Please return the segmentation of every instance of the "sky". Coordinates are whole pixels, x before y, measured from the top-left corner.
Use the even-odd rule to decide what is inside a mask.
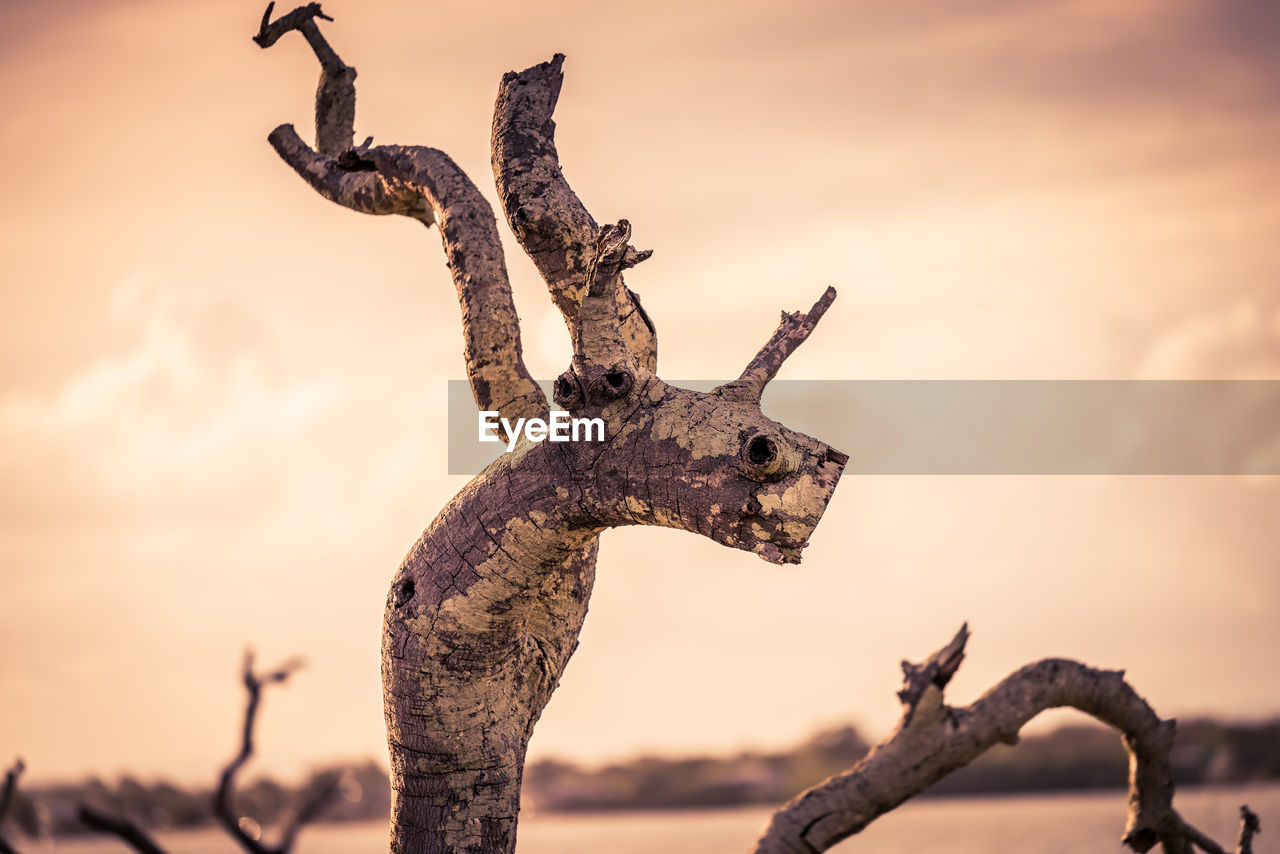
[[[237,672],[246,646],[268,663],[301,654],[309,666],[263,703],[258,768],[287,776],[332,759],[385,758],[378,645],[386,588],[404,553],[465,478],[446,474],[446,382],[464,378],[458,309],[437,236],[414,221],[358,215],[321,200],[274,156],[265,134],[289,120],[307,136],[318,68],[299,37],[262,52],[251,41],[262,9],[224,1],[6,2],[0,6],[0,149],[6,168],[0,226],[0,757],[23,755],[33,781],[125,773],[206,783],[231,754],[243,703]],[[1265,0],[921,0],[911,3],[535,3],[453,4],[325,2],[330,42],[358,72],[357,138],[438,147],[453,155],[496,206],[487,149],[493,99],[502,73],[567,53],[556,140],[568,179],[600,222],[626,217],[653,258],[627,277],[658,326],[662,376],[711,379],[735,377],[787,309],[805,308],[831,283],[841,296],[782,374],[789,379],[1280,379],[1280,7]],[[691,535],[656,528],[607,531],[581,645],[535,732],[529,753],[595,763],[639,754],[783,747],[821,727],[852,721],[876,738],[897,720],[898,661],[928,655],[968,619],[974,637],[949,699],[966,703],[1022,663],[1053,655],[1124,669],[1161,714],[1253,720],[1280,714],[1280,683],[1267,677],[1280,644],[1279,481],[1268,477],[859,477],[844,478],[799,567],[780,568]],[[569,361],[569,340],[536,272],[501,224],[531,373],[554,378]]]

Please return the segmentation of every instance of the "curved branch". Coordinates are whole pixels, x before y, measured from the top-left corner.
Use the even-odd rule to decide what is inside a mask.
[[[324,69],[317,97],[318,151],[305,144],[291,124],[279,125],[268,137],[277,154],[324,198],[363,214],[408,216],[429,226],[437,222],[462,311],[467,372],[478,407],[511,419],[547,416],[547,400],[524,366],[519,326],[493,209],[463,171],[445,153],[423,146],[371,146],[372,139],[352,149],[354,110],[354,69],[342,64],[320,35],[313,19],[321,14],[315,3],[264,25],[256,41],[266,48],[291,28],[306,34]]]
[[[943,703],[943,690],[963,658],[968,632],[966,625],[948,645],[918,666],[904,662],[903,717],[894,732],[874,748],[856,766],[809,789],[778,810],[753,849],[756,854],[815,854],[862,830],[875,819],[969,762],[999,742],[1016,743],[1020,728],[1041,712],[1056,707],[1074,707],[1121,731],[1130,758],[1129,809],[1123,842],[1134,851],[1145,852],[1161,842],[1166,852],[1190,852],[1193,844],[1212,854],[1226,854],[1223,849],[1180,817],[1171,804],[1174,790],[1169,760],[1175,729],[1174,721],[1163,721],[1125,680],[1123,672],[1098,670],[1070,660],[1048,659],[1020,668],[967,708],[951,708]]]
[[[248,834],[241,825],[240,817],[235,814],[232,803],[236,775],[253,754],[253,733],[257,711],[263,689],[266,685],[285,682],[302,664],[297,658],[272,671],[260,676],[253,671],[253,653],[246,652],[243,669],[243,680],[248,696],[242,730],[240,750],[221,773],[213,804],[215,816],[236,842],[250,854],[288,854],[302,825],[313,821],[332,798],[336,790],[337,777],[314,790],[282,830],[280,842],[274,846],[270,846]]]
[[[502,78],[495,106],[491,139],[491,157],[499,198],[508,222],[522,247],[536,265],[575,339],[580,308],[588,286],[587,277],[594,256],[598,225],[563,176],[554,142],[555,123],[552,118],[563,81],[563,55],[558,53],[551,60],[518,72],[509,72]],[[636,295],[618,278],[612,299],[628,345],[646,370],[656,371],[656,330]],[[622,267],[627,268],[646,260],[652,253],[628,247]]]
[[[83,804],[78,807],[77,816],[81,823],[93,830],[115,836],[139,854],[168,854],[165,850],[158,845],[140,826],[128,819],[109,815]]]
[[[273,45],[286,33],[295,30],[301,33],[308,42],[321,65],[321,75],[317,91],[315,112],[316,120],[317,148],[321,153],[335,155],[352,148],[354,133],[356,68],[345,65],[320,32],[315,19],[334,20],[322,12],[319,2],[297,8],[272,22],[270,17],[275,5],[273,1],[267,5],[258,33],[252,39],[264,49]]]

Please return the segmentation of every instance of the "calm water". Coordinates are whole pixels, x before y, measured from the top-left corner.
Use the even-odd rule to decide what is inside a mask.
[[[993,851],[1016,851],[1020,854],[1090,854],[1127,851],[1119,843],[1124,821],[1125,795],[1120,791],[1097,794],[937,799],[911,802],[878,820],[862,833],[832,850],[850,852],[858,849],[883,854],[950,852],[957,854],[988,854]],[[767,821],[769,809],[749,808],[711,811],[626,813],[576,816],[530,815],[521,820],[519,854],[710,854],[746,851]],[[1229,848],[1235,847],[1239,804],[1248,803],[1262,818],[1263,832],[1254,848],[1257,853],[1280,852],[1280,785],[1191,789],[1180,791],[1175,802],[1183,816]],[[296,851],[300,854],[374,854],[387,851],[385,823],[309,827],[301,834]],[[240,849],[215,830],[160,835],[171,854],[232,854]],[[23,846],[21,850],[73,854],[117,854],[126,850],[116,842],[94,840],[43,847]]]

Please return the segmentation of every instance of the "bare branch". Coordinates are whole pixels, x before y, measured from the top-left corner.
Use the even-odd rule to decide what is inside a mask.
[[[571,337],[576,337],[576,325],[588,285],[587,274],[594,257],[598,226],[563,175],[554,142],[555,124],[552,118],[563,81],[563,54],[555,54],[551,60],[518,72],[508,72],[502,79],[495,107],[491,141],[491,156],[498,193],[506,218],[521,245],[540,271],[570,330]],[[642,366],[651,372],[656,370],[656,332],[640,301],[618,278],[613,296],[615,311],[621,319],[624,338]],[[651,252],[628,249],[622,267],[631,267],[649,257]]]
[[[461,306],[467,375],[480,410],[493,410],[510,419],[548,415],[547,400],[525,366],[518,317],[492,207],[460,167],[443,152],[423,146],[372,146],[372,138],[353,150],[352,124],[355,120],[355,82],[347,96],[337,90],[356,74],[333,54],[337,67],[326,63],[326,54],[312,41],[324,70],[316,96],[317,150],[311,149],[290,124],[281,124],[267,137],[277,154],[322,197],[362,214],[409,216],[427,225],[437,223]],[[264,26],[256,40],[266,47],[292,28],[321,39],[314,23],[320,8],[312,3]],[[344,142],[325,142],[326,133],[340,123]]]
[[[320,49],[316,51],[325,69],[317,95],[318,151],[305,144],[291,124],[280,125],[268,137],[279,156],[324,198],[363,214],[408,216],[429,226],[437,222],[462,311],[467,372],[478,406],[511,419],[547,416],[547,400],[524,366],[519,327],[496,221],[489,203],[456,163],[443,152],[423,146],[373,146],[371,138],[359,147],[351,148],[355,84],[351,85],[349,117],[343,112],[345,143],[325,144],[325,102],[346,104],[326,81],[332,76]],[[319,35],[313,20],[320,7],[302,7],[264,28],[259,44],[269,45],[290,28]],[[354,77],[354,70],[338,63]]]
[[[875,819],[969,762],[998,742],[1014,743],[1022,726],[1045,709],[1067,706],[1080,710],[1120,730],[1130,755],[1129,810],[1123,843],[1142,853],[1161,843],[1167,852],[1190,852],[1192,843],[1213,854],[1225,854],[1218,845],[1184,821],[1172,807],[1173,785],[1169,759],[1175,729],[1173,721],[1163,721],[1124,679],[1123,672],[1098,670],[1070,660],[1047,659],[1018,670],[968,707],[954,709],[943,703],[943,689],[963,657],[968,628],[963,626],[955,639],[920,665],[904,664],[903,717],[894,732],[851,769],[814,786],[777,811],[753,850],[757,854],[815,854],[862,830]]]
[[[303,665],[301,659],[292,659],[274,670],[263,674],[254,673],[253,654],[246,651],[242,677],[248,695],[239,751],[222,771],[214,798],[214,813],[228,834],[250,854],[288,854],[302,825],[313,821],[330,801],[336,790],[336,777],[327,785],[323,785],[311,793],[283,829],[280,841],[274,846],[270,846],[248,834],[241,825],[240,817],[235,814],[232,802],[236,775],[252,756],[254,726],[263,686],[283,683]]]
[[[317,149],[324,154],[337,155],[352,147],[354,132],[356,69],[345,64],[324,38],[315,22],[317,18],[329,21],[334,20],[322,13],[320,4],[314,3],[295,9],[273,22],[270,18],[274,5],[274,1],[267,6],[258,34],[253,39],[263,49],[271,46],[289,31],[296,30],[304,36],[321,64],[322,71],[317,91],[315,113],[316,119]]]
[[[301,139],[291,124],[278,126],[267,138],[280,157],[324,198],[356,212],[377,215],[402,215],[417,219],[429,226],[436,222],[432,204],[422,187],[413,185],[405,176],[386,176],[374,169],[350,167],[364,162],[373,163],[366,158],[370,149],[353,149],[344,166],[343,159],[316,152]]]
[[[716,389],[726,398],[758,403],[766,385],[777,373],[787,358],[810,336],[819,321],[836,297],[836,290],[829,286],[822,296],[807,313],[782,313],[781,322],[769,340],[743,371],[739,378]]]
[[[139,854],[167,854],[167,852],[156,843],[153,838],[134,822],[126,818],[113,816],[83,804],[77,809],[77,817],[87,827],[99,832],[114,835]]]

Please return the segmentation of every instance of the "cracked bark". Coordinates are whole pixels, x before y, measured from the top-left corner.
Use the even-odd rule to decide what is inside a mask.
[[[612,526],[649,523],[691,530],[777,563],[797,562],[848,458],[763,416],[756,401],[729,394],[697,393],[669,386],[656,376],[656,334],[653,324],[623,280],[623,272],[649,256],[631,245],[629,224],[599,227],[563,177],[555,148],[552,115],[561,87],[563,57],[502,77],[491,134],[497,193],[518,240],[540,271],[574,342],[574,362],[556,382],[556,400],[575,416],[602,418],[607,425],[604,444],[521,443],[465,487],[432,522],[397,571],[387,599],[383,638],[384,697],[393,783],[392,852],[508,852],[514,849],[524,748],[575,647],[594,579],[598,534]],[[508,418],[546,416],[548,406],[522,363],[519,329],[494,217],[482,195],[446,154],[424,146],[353,146],[354,74],[318,34],[319,6],[308,6],[273,21],[269,8],[256,40],[266,48],[292,29],[304,35],[321,63],[316,150],[286,124],[268,136],[277,153],[321,196],[360,213],[405,215],[439,228],[462,310],[467,373],[478,405]],[[766,345],[776,367],[812,329],[812,323],[785,348]],[[661,471],[664,488],[653,490],[650,479]],[[341,151],[323,140],[347,140]]]

